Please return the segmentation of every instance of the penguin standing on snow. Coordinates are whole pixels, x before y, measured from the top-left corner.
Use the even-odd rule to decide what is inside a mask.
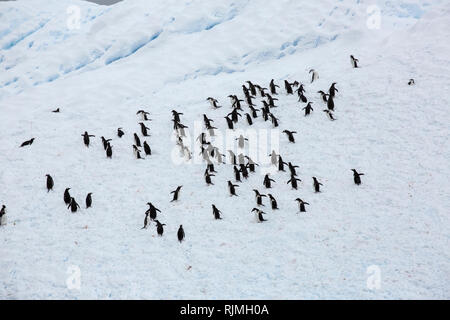
[[[137,147],[141,147],[141,143],[139,138],[137,134],[135,132],[134,134],[135,144]]]
[[[124,134],[123,130],[121,129],[123,128],[118,128],[117,130],[117,134],[120,139]]]
[[[276,90],[277,86],[279,89],[279,86],[274,83],[274,79],[271,80],[269,85],[271,94],[275,95],[277,94]]]
[[[236,193],[235,188],[240,186],[238,185],[233,185],[231,181],[228,181],[228,185],[229,191],[231,196],[239,196]]]
[[[286,92],[288,95],[293,94],[293,92],[292,85],[286,80],[284,80],[284,83]]]
[[[312,72],[311,79],[311,83],[313,83],[315,81],[319,78],[318,72],[313,69],[312,69],[308,72],[311,74]]]
[[[354,179],[354,183],[357,185],[360,185],[361,183],[361,181],[360,176],[365,174],[363,173],[358,173],[355,169],[351,169],[353,172]]]
[[[310,112],[314,110],[311,105],[314,102],[308,102],[307,106],[301,109],[304,110],[305,110],[305,116],[307,116],[311,113]]]
[[[298,198],[294,201],[297,201],[299,205],[299,208],[300,212],[306,212],[305,205],[309,205],[309,203],[303,201],[302,199]]]
[[[21,144],[20,147],[23,147],[28,145],[32,145],[33,141],[34,143],[35,138],[33,138],[31,139],[26,141]]]
[[[316,177],[312,177],[313,179],[313,183],[314,189],[316,193],[320,192],[320,186],[323,184],[319,182]]]
[[[263,214],[264,214],[266,213],[262,211],[257,208],[253,208],[252,211],[253,212],[255,212],[255,215],[257,222],[263,222],[268,220],[264,219]]]
[[[298,186],[297,181],[301,181],[302,180],[297,178],[293,175],[291,175],[291,179],[287,182],[287,184],[291,183],[292,188],[296,190],[297,190]]]
[[[235,165],[233,168],[235,176],[235,180],[238,182],[242,182],[240,176],[240,172]]]
[[[106,154],[107,158],[112,158],[112,147],[109,142],[107,143]]]
[[[179,186],[176,188],[177,189],[169,193],[172,194],[173,192],[173,199],[169,202],[177,201],[179,197],[179,193],[182,187],[183,186]]]
[[[53,189],[54,183],[53,179],[48,173],[46,176],[47,178],[46,185],[48,192]]]
[[[157,223],[157,234],[160,236],[162,236],[164,231],[163,226],[165,226],[165,224],[162,224],[157,220],[154,221]]]
[[[66,188],[64,192],[64,201],[66,205],[70,204],[71,198],[71,194],[70,196],[69,190],[72,188]]]
[[[216,207],[213,203],[212,205],[213,215],[216,220],[222,219],[220,215],[222,212],[216,208]]]
[[[289,142],[294,143],[295,143],[294,135],[292,135],[298,132],[294,131],[284,130],[283,133],[285,133],[288,137]]]
[[[248,161],[247,166],[250,172],[255,172],[255,166],[260,166],[254,162],[250,157],[246,156],[245,157],[247,160]]]
[[[246,115],[246,118],[249,125],[252,125],[253,123],[252,117],[251,117],[249,113],[244,114]]]
[[[257,189],[253,189],[254,193],[255,191],[255,195],[256,201],[258,206],[264,206],[264,204],[262,204],[262,197],[266,197],[266,195],[262,194],[261,195]]]
[[[338,92],[338,89],[335,87],[336,83],[337,82],[333,82],[330,88],[329,89],[329,96],[333,98],[335,97],[336,92]]]
[[[147,215],[148,213],[151,220],[155,220],[157,216],[157,212],[161,212],[160,213],[162,212],[151,203],[149,202],[146,204],[149,205],[149,209],[146,212]]]
[[[77,203],[73,197],[72,196],[69,204],[67,208],[69,209],[69,206],[71,211],[73,213],[77,212],[77,209],[80,208],[79,204]]]
[[[286,171],[284,169],[284,165],[288,164],[287,163],[283,161],[282,157],[280,156],[282,155],[279,155],[278,164],[278,170],[280,171],[284,171],[282,172]]]
[[[151,155],[151,149],[149,145],[148,145],[146,141],[144,141],[143,145],[145,154],[147,155]]]
[[[143,121],[145,121],[152,120],[147,117],[148,114],[149,116],[149,112],[147,112],[143,110],[139,110],[136,114],[138,115],[139,113],[141,116]]]
[[[180,226],[177,233],[177,237],[179,242],[181,243],[184,239],[185,235],[184,230],[182,225],[180,225]]]
[[[296,168],[300,168],[298,167],[300,166],[294,165],[290,162],[289,161],[288,166],[292,177],[293,176],[297,176],[296,169]]]
[[[86,209],[90,208],[92,205],[92,193],[88,193],[86,199]]]
[[[106,139],[102,136],[101,138],[103,146],[104,146],[104,150],[108,149],[107,148],[108,143],[112,140],[110,139]]]
[[[228,129],[232,130],[234,129],[234,125],[232,119],[228,118],[228,116],[225,116],[227,117],[223,117],[226,119],[228,127]]]
[[[271,188],[271,182],[275,182],[275,180],[271,179],[269,176],[269,174],[266,174],[263,181],[263,185],[267,188]]]
[[[204,174],[205,178],[205,181],[207,185],[214,185],[214,183],[212,183],[211,177],[216,175],[212,174],[211,175],[208,171],[208,169],[206,169]]]
[[[326,103],[327,101],[327,94],[323,91],[321,90],[317,92],[320,94],[323,101],[324,102]]]
[[[329,96],[328,94],[327,105],[328,110],[333,111],[334,111],[334,105],[335,107],[333,98],[330,94]]]
[[[87,131],[86,130],[84,134],[82,134],[84,143],[87,146],[85,147],[89,147],[90,141],[90,137],[96,137],[93,135],[89,135]]]
[[[150,129],[149,128],[145,126],[146,125],[142,122],[140,122],[139,125],[140,125],[142,134],[144,137],[149,136],[148,131],[146,131]]]
[[[353,57],[355,56],[351,55],[350,54],[351,64],[353,68],[357,68],[359,67],[358,64],[359,60]]]
[[[217,109],[221,107],[221,106],[218,105],[218,101],[215,98],[209,97],[207,99],[210,103],[212,108],[215,109]]]
[[[410,86],[415,84],[415,83],[414,79],[410,79],[408,82],[408,86],[409,84]]]
[[[269,193],[268,195],[270,199],[271,203],[271,206],[272,210],[276,210],[279,209],[277,203],[276,199]]]
[[[60,108],[58,108],[52,111],[54,113],[59,113],[60,112]]]
[[[336,119],[333,114],[330,110],[323,110],[323,112],[325,112],[328,117],[331,121],[335,121]]]
[[[2,207],[0,211],[0,226],[5,225],[6,225],[6,206],[4,205],[2,205]]]
[[[146,211],[144,220],[144,224],[143,228],[140,229],[146,229],[148,225],[148,217],[149,219],[148,215],[148,211],[147,213]]]

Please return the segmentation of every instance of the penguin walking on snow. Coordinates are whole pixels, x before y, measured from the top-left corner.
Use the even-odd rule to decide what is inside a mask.
[[[293,94],[293,92],[292,85],[286,80],[284,80],[284,83],[286,92],[288,95]]]
[[[151,149],[147,142],[145,140],[143,144],[145,154],[147,155],[151,155]]]
[[[338,89],[335,87],[336,83],[337,82],[333,82],[330,88],[329,89],[329,96],[332,98],[334,98],[336,93],[337,91],[338,93]]]
[[[204,174],[205,180],[205,181],[207,185],[214,185],[214,183],[212,183],[211,177],[216,175],[212,174],[211,175],[208,171],[208,170],[207,168]]]
[[[64,201],[66,205],[70,204],[71,198],[71,194],[70,196],[69,190],[72,188],[66,188],[64,192]]]
[[[328,94],[327,105],[328,110],[333,111],[334,111],[334,105],[335,107],[333,98],[330,94],[329,96]]]
[[[147,211],[145,214],[144,222],[144,226],[140,229],[146,229],[148,225],[148,220],[149,216]]]
[[[351,64],[353,68],[359,68],[358,64],[359,60],[353,57],[355,56],[351,55],[350,54]]]
[[[92,193],[88,193],[86,197],[86,201],[85,199],[86,205],[86,209],[90,208],[92,205]]]
[[[302,199],[298,198],[294,201],[297,201],[299,205],[299,208],[300,212],[306,212],[305,205],[309,205],[309,203],[308,202],[304,202]]]
[[[124,134],[124,133],[122,129],[123,128],[118,128],[117,131],[117,135],[120,139]]]
[[[134,134],[135,144],[137,147],[141,147],[141,143],[139,138],[137,134],[135,132]]]
[[[218,220],[222,219],[220,215],[222,212],[218,209],[217,208],[213,203],[212,205],[213,215],[216,220]]]
[[[293,175],[291,175],[291,178],[288,182],[287,180],[287,184],[291,183],[292,188],[296,190],[297,190],[298,186],[297,181],[301,181],[302,180],[297,178]]]
[[[164,231],[163,226],[165,226],[165,224],[162,224],[157,220],[154,221],[157,223],[157,232],[158,236],[162,236]]]
[[[255,195],[256,201],[258,206],[264,206],[264,204],[262,204],[262,197],[266,197],[266,195],[262,194],[261,195],[257,189],[253,189],[254,193],[255,191]]]
[[[69,209],[69,207],[72,213],[78,212],[77,211],[77,209],[80,208],[79,204],[77,203],[73,197],[72,196],[69,204],[67,208]]]
[[[312,83],[318,79],[319,77],[318,72],[313,69],[312,68],[309,72],[311,75],[311,83]]]
[[[331,121],[335,121],[336,119],[333,114],[330,110],[325,110],[327,109],[323,110],[323,112],[325,112],[328,117]]]
[[[327,94],[323,91],[321,90],[317,92],[321,95],[321,97],[323,102],[327,103]]]
[[[169,192],[172,194],[173,192],[173,199],[169,202],[177,201],[179,197],[180,189],[181,191],[182,186],[178,186],[175,191]]]
[[[259,222],[263,222],[268,220],[264,219],[263,214],[264,214],[266,213],[257,208],[253,208],[252,211],[253,212],[255,212],[255,217],[258,223]]]
[[[90,141],[90,137],[95,137],[95,135],[89,135],[87,131],[86,130],[84,134],[82,134],[84,143],[87,146],[85,147],[89,147]]]
[[[271,206],[272,210],[276,210],[279,209],[277,203],[276,199],[274,198],[272,194],[269,193],[268,196],[270,198]]]
[[[149,128],[145,126],[146,125],[142,122],[138,123],[140,124],[142,135],[145,137],[149,136],[148,131],[146,131],[150,129]]]
[[[217,109],[221,107],[221,106],[218,105],[218,101],[215,98],[209,97],[207,99],[210,103],[212,108],[215,109]]]
[[[6,225],[6,206],[4,205],[2,205],[2,207],[0,211],[0,226],[5,225]]]
[[[312,177],[313,179],[313,183],[314,189],[316,193],[320,192],[320,186],[323,185],[323,184],[318,181],[316,177]]]
[[[271,179],[269,176],[269,174],[266,174],[263,181],[263,185],[267,188],[271,188],[271,182],[275,182],[275,180]]]
[[[305,116],[307,116],[311,113],[310,112],[314,110],[311,105],[314,102],[308,102],[307,106],[301,109],[304,110],[305,110]]]
[[[151,220],[155,220],[157,216],[157,212],[161,212],[160,213],[162,212],[151,203],[149,202],[146,204],[149,205],[149,209],[146,212],[147,215],[148,213]]]
[[[110,139],[106,139],[102,136],[101,138],[103,146],[104,146],[104,150],[108,149],[107,148],[108,143],[112,140]]]
[[[296,168],[300,168],[299,167],[298,165],[294,165],[290,162],[289,161],[288,166],[292,177],[293,176],[297,176],[296,169]]]
[[[52,111],[54,113],[59,113],[60,112],[60,108],[58,108]]]
[[[414,78],[413,80],[412,78],[408,81],[408,85],[410,85],[410,86],[415,84]]]
[[[276,88],[278,87],[279,89],[279,86],[274,83],[274,79],[271,80],[269,85],[271,94],[276,95],[277,95]]]
[[[54,183],[53,179],[48,173],[46,176],[47,178],[46,185],[48,192],[53,189]]]
[[[106,154],[107,158],[112,158],[112,147],[109,142],[107,143]]]
[[[26,141],[21,144],[20,147],[29,146],[27,145],[32,145],[35,139],[36,138],[32,138],[32,139]]]
[[[365,174],[363,173],[358,173],[355,169],[351,169],[353,172],[354,179],[354,183],[357,185],[360,185],[361,183],[361,181],[360,176]]]
[[[177,237],[179,242],[181,243],[184,239],[185,235],[184,230],[182,225],[180,225],[180,226],[177,233]]]
[[[230,181],[228,181],[228,185],[229,191],[231,196],[239,196],[236,193],[236,192],[235,188],[240,186],[238,185],[231,184],[233,183]]]
[[[283,133],[285,133],[288,137],[289,142],[294,143],[295,143],[294,135],[292,135],[298,132],[294,131],[284,130]]]
[[[143,110],[138,110],[136,114],[138,115],[140,114],[142,118],[143,121],[145,121],[152,120],[147,117],[149,114],[150,113]]]

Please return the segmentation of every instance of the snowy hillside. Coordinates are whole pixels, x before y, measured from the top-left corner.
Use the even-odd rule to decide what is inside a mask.
[[[450,26],[448,1],[283,0],[279,1],[245,0],[223,1],[128,0],[106,7],[82,1],[56,0],[23,0],[0,3],[0,207],[6,205],[7,224],[0,226],[0,299],[379,299],[450,299],[450,201],[449,164],[450,46],[448,42]],[[245,135],[273,133],[276,140],[253,159],[261,165],[246,179],[236,183],[225,140],[221,152],[226,155],[226,164],[215,164],[214,185],[207,186],[204,179],[205,163],[198,160],[200,149],[196,127],[204,131],[203,113],[213,120],[217,134],[226,134],[227,124],[224,118],[232,109],[229,94],[244,99],[242,87],[248,81],[268,88],[271,78],[280,86],[272,113],[280,120],[277,129],[259,116],[250,127],[245,119],[248,103],[242,102],[242,115],[235,127]],[[190,128],[184,141],[195,157],[189,162],[179,156],[172,120],[172,109],[182,112],[181,122]],[[284,161],[298,165],[299,190],[291,189],[289,170],[280,173],[267,156],[277,144]],[[257,223],[251,210],[256,206],[253,189],[276,197],[280,210],[271,210],[268,198],[263,199],[266,222]],[[286,95],[284,80],[301,82],[314,109],[307,118],[296,94]],[[335,121],[330,121],[322,110],[327,108],[318,91],[327,91],[334,81],[338,90],[335,100]],[[148,201],[160,209],[158,220],[165,224],[163,237],[158,237],[154,221],[142,230]],[[153,154],[140,161],[133,155],[134,132],[150,144]],[[142,137],[137,110],[147,110],[152,121],[145,121],[151,137]],[[62,199],[66,187],[82,208],[72,214]],[[99,137],[112,138],[113,156],[108,160]],[[266,171],[276,181],[270,190],[262,185]],[[296,197],[308,201],[307,213],[299,213]],[[359,186],[353,183],[352,169],[365,173]],[[227,180],[239,185],[236,198],[229,195]],[[47,192],[45,174],[51,174],[55,183],[53,191]],[[311,182],[314,175],[323,184],[321,192],[315,193]],[[84,200],[88,192],[93,192],[93,208],[85,209]],[[86,131],[93,135],[89,149],[85,147],[81,135]],[[170,192],[183,185],[178,202],[171,202]],[[177,242],[178,226],[182,224],[187,238],[181,243]],[[213,109],[205,99],[214,96],[223,108]],[[222,212],[222,220],[214,220],[211,208],[212,203]],[[294,144],[289,142],[283,130],[297,131]],[[71,287],[70,282],[79,270],[80,289]],[[309,69],[316,69],[320,78],[311,84]],[[359,59],[360,68],[351,68],[350,54]],[[379,286],[371,287],[374,269],[379,277]],[[19,149],[21,143],[34,137],[34,144]],[[263,98],[258,94],[253,101],[260,109]],[[120,126],[126,134],[121,139],[115,134]],[[412,77],[416,85],[407,85]]]

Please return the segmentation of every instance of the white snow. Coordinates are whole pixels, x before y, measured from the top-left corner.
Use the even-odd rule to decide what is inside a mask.
[[[0,227],[0,299],[336,299],[449,299],[450,279],[449,244],[450,228],[449,161],[450,47],[448,40],[450,6],[447,1],[280,0],[166,1],[128,0],[106,7],[82,1],[23,0],[0,3],[0,203],[7,206],[8,224]],[[271,191],[281,209],[273,212],[264,198],[267,222],[257,224],[251,211],[256,205],[252,188],[266,194],[260,170],[238,185],[238,197],[230,198],[225,181],[234,180],[232,165],[216,165],[215,185],[207,187],[203,177],[205,164],[175,163],[172,153],[177,154],[170,110],[182,111],[181,121],[191,129],[191,140],[195,140],[193,129],[206,113],[223,132],[226,128],[225,114],[231,111],[229,93],[243,98],[241,85],[248,80],[267,87],[272,77],[281,88],[274,113],[280,120],[280,130],[297,130],[296,144],[289,144],[284,134],[280,134],[280,149],[283,159],[299,166],[299,190],[291,190],[288,172],[275,172],[270,176],[277,181]],[[134,159],[132,148],[134,131],[140,135],[138,109],[150,111],[150,145],[154,154],[143,161]],[[315,110],[305,119],[296,95],[286,96],[282,80],[302,82]],[[332,82],[337,82],[335,122],[327,120],[318,90],[327,90]],[[141,230],[148,201],[163,211],[158,217],[166,225],[163,237],[158,237],[153,221],[147,230]],[[64,205],[63,192],[67,186],[83,209],[73,215]],[[381,11],[380,29],[369,29],[367,8],[373,4]],[[81,271],[80,290],[69,289],[66,283],[72,265]],[[80,29],[68,28],[69,6],[80,7]],[[366,285],[373,265],[380,270],[381,281],[378,290]],[[113,158],[107,160],[99,137],[112,138]],[[83,131],[96,135],[89,150],[81,143]],[[365,173],[361,187],[353,184],[352,168]],[[310,203],[305,214],[297,214],[297,196]],[[313,192],[311,176],[316,176],[324,185],[320,195]],[[46,192],[44,174],[51,174],[55,181],[54,191]],[[170,191],[183,184],[180,201],[172,204]],[[271,129],[271,124],[258,118],[250,129]],[[223,213],[223,220],[214,220],[210,204],[214,203]],[[93,207],[87,210],[83,206],[87,192],[93,192]],[[175,235],[181,223],[187,238],[180,245]],[[214,111],[205,98],[215,97],[223,107]],[[359,58],[361,69],[351,69],[349,55]],[[311,85],[308,70],[316,69],[321,77]],[[21,142],[36,137],[32,147],[18,148]],[[126,135],[120,140],[116,135],[117,127],[123,127]],[[236,128],[249,129],[243,117]],[[191,151],[198,154],[200,148],[192,141]],[[415,78],[415,86],[407,86],[408,79]],[[59,106],[61,114],[50,113]]]

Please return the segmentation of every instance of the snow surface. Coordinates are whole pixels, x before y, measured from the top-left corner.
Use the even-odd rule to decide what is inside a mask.
[[[254,0],[210,1],[129,0],[107,7],[77,0],[0,2],[0,205],[7,205],[8,225],[0,227],[0,298],[9,299],[377,299],[450,298],[449,231],[450,227],[449,164],[450,45],[449,1],[382,1],[342,0],[306,1],[292,0],[270,1]],[[272,78],[282,87],[274,114],[280,119],[280,130],[297,130],[296,144],[288,144],[285,134],[280,134],[280,151],[285,161],[299,165],[300,189],[291,191],[288,173],[274,172],[275,186],[271,190],[281,209],[273,212],[265,198],[267,223],[256,223],[250,211],[256,205],[252,189],[267,193],[262,184],[263,174],[254,174],[238,188],[239,197],[229,197],[226,181],[234,179],[231,165],[216,165],[215,186],[206,186],[203,177],[204,165],[177,161],[170,111],[174,109],[184,113],[180,120],[192,129],[205,112],[221,130],[227,129],[223,116],[231,110],[228,94],[243,96],[241,86],[247,79],[267,87]],[[132,154],[133,132],[140,133],[136,111],[143,108],[151,113],[149,142],[154,154],[144,160],[136,160]],[[314,102],[312,116],[305,118],[296,96],[285,95],[283,79],[305,83],[306,96]],[[327,90],[332,82],[337,82],[336,122],[327,120],[317,90]],[[158,237],[153,221],[147,230],[140,230],[149,200],[162,211],[158,218],[166,225],[163,237]],[[74,215],[65,208],[62,198],[66,186],[83,208]],[[381,13],[380,29],[367,28],[368,6],[375,4]],[[81,270],[81,290],[69,289],[66,283],[71,265]],[[379,290],[367,287],[367,267],[378,266],[381,278]],[[67,8],[74,5],[81,9],[80,29],[69,29]],[[113,159],[106,159],[99,137],[113,138]],[[297,214],[297,196],[310,203],[307,214]],[[353,184],[351,168],[365,173],[361,187]],[[54,192],[46,193],[44,177],[48,172],[55,180]],[[84,146],[80,135],[85,131],[95,135],[90,149]],[[169,192],[183,184],[180,201],[172,204]],[[205,99],[212,95],[224,107],[213,111]],[[223,220],[214,221],[211,209],[212,202],[223,212]],[[324,184],[322,193],[313,193],[312,175]],[[186,240],[180,244],[175,235],[180,224],[184,225]],[[86,193],[93,192],[93,208],[83,209]],[[271,129],[270,124],[258,118],[252,129]],[[310,85],[308,70],[317,69],[320,79]],[[351,69],[349,55],[358,57],[362,68]],[[31,147],[17,148],[23,141],[37,137]],[[121,140],[116,135],[117,127],[123,127],[126,134]],[[249,129],[243,118],[237,128]],[[407,86],[410,77],[415,79],[416,86]],[[198,145],[192,143],[192,152],[199,153]],[[60,106],[60,115],[49,112]]]

